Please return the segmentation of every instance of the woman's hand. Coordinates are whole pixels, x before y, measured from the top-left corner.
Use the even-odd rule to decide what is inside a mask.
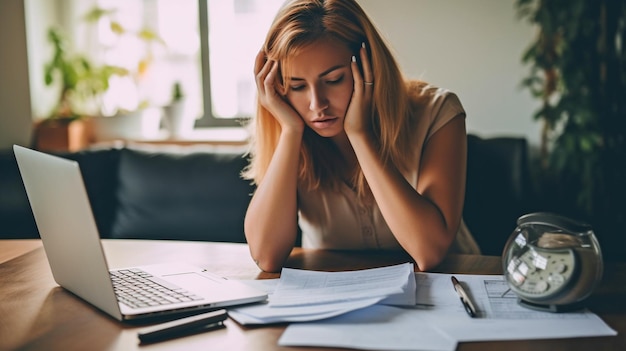
[[[351,65],[354,83],[354,91],[346,115],[344,123],[344,129],[347,134],[361,134],[370,132],[370,126],[371,108],[374,85],[374,79],[370,62],[364,44],[359,51],[359,59],[362,64],[362,74],[354,56]]]
[[[304,131],[304,121],[299,115],[285,100],[281,93],[284,88],[279,86],[277,77],[278,73],[278,61],[267,60],[265,53],[262,49],[256,57],[254,70],[259,100],[262,106],[268,110],[278,121],[283,131],[288,130],[292,130],[300,132]]]

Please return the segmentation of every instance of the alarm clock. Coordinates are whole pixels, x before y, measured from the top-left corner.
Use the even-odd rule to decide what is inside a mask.
[[[587,224],[553,213],[538,212],[524,215],[518,218],[516,227],[506,243],[502,255],[504,277],[509,287],[517,296],[519,304],[530,309],[555,312],[568,311],[581,308],[585,299],[590,295],[601,279],[603,271],[603,261],[600,247],[592,228]]]

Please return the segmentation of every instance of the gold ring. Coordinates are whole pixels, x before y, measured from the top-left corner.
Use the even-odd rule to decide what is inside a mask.
[[[364,82],[365,85],[374,85],[374,82]]]

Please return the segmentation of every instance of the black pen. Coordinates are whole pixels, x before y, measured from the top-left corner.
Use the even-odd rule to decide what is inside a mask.
[[[468,295],[462,286],[456,278],[456,277],[452,276],[451,279],[455,290],[459,296],[462,303],[466,311],[471,318],[476,317],[477,315],[476,309]]]
[[[141,343],[149,343],[171,339],[177,337],[183,336],[216,329],[224,327],[223,322],[227,317],[227,311],[221,308],[220,310],[184,318],[161,324],[157,326],[147,328],[137,333]]]

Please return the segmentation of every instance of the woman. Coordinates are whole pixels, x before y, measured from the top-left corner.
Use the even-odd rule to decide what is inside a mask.
[[[448,252],[478,253],[479,249],[462,221],[466,168],[466,145],[465,112],[455,94],[415,81],[405,81],[389,49],[367,16],[354,0],[288,0],[279,11],[255,62],[258,103],[257,115],[252,119],[251,163],[243,174],[257,185],[246,214],[245,231],[252,257],[263,271],[279,271],[296,242],[298,225],[302,231],[302,246],[329,249],[405,249],[423,271],[438,265]]]

